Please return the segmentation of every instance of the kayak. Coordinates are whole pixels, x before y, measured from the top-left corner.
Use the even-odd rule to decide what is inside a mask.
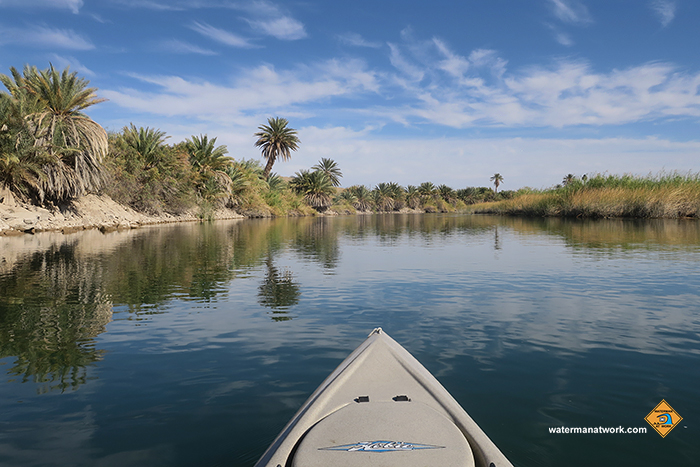
[[[380,327],[371,332],[367,339],[335,369],[307,400],[258,461],[256,467],[333,467],[445,466],[512,467],[511,463],[440,383],[405,349],[385,333]]]

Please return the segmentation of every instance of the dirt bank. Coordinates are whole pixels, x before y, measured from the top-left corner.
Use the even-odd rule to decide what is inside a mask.
[[[200,220],[194,211],[176,216],[168,214],[157,216],[150,216],[121,205],[105,195],[87,195],[60,207],[46,208],[20,202],[8,191],[0,190],[0,235],[13,235],[49,231],[59,231],[66,233],[89,229],[98,229],[105,231],[137,228],[142,225],[190,221]],[[214,219],[228,219],[243,218],[244,216],[232,210],[222,209],[214,213]]]

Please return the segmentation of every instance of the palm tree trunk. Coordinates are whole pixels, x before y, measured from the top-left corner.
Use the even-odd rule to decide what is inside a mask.
[[[270,157],[269,159],[268,157],[267,163],[265,167],[262,175],[263,179],[267,180],[268,179],[275,161],[274,158]]]

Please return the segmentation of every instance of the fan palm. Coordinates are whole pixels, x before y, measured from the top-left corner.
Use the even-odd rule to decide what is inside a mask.
[[[495,188],[495,192],[497,193],[498,192],[498,188],[500,185],[504,180],[503,176],[499,173],[495,173],[490,179],[490,181],[494,182]]]
[[[261,148],[262,155],[267,161],[262,175],[264,179],[268,178],[273,166],[277,159],[288,160],[291,158],[291,151],[295,151],[299,148],[300,141],[297,135],[297,131],[287,126],[289,122],[286,119],[278,117],[268,118],[268,125],[263,125],[259,126],[259,131],[253,135],[259,139],[255,142],[255,146]]]
[[[340,178],[342,178],[342,173],[338,166],[336,162],[331,159],[326,158],[322,158],[317,164],[312,167],[312,169],[322,172],[328,177],[332,184],[336,187],[340,186]]]

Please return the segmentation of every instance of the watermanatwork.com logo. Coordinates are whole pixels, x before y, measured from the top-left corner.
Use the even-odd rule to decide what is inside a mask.
[[[664,438],[673,428],[678,425],[683,418],[663,399],[645,418],[646,421]]]
[[[678,425],[683,418],[664,400],[663,400],[644,418],[655,431],[664,437],[674,428]],[[568,427],[563,426],[559,427],[549,427],[549,434],[640,434],[647,433],[647,427],[624,427],[620,426],[616,427]]]
[[[647,427],[632,427],[626,428],[621,426],[617,427],[601,427],[549,427],[549,433],[552,434],[632,434],[647,433]]]

